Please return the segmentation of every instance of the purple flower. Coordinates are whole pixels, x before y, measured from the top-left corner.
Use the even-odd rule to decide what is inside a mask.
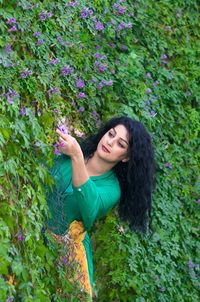
[[[125,10],[125,7],[124,6],[120,6],[118,9],[118,13],[120,14],[124,14]]]
[[[162,65],[163,64],[167,64],[167,58],[168,58],[166,54],[162,54],[160,58],[161,60]]]
[[[48,19],[49,18],[53,16],[52,12],[48,12],[47,15]]]
[[[130,22],[126,24],[125,27],[129,29],[132,28],[132,23]]]
[[[113,85],[113,81],[111,79],[105,84],[108,86],[112,86]]]
[[[191,93],[188,89],[185,94],[185,96],[188,96],[186,97],[191,96]]]
[[[66,256],[62,257],[62,258],[61,262],[65,265],[68,264],[68,261]]]
[[[84,81],[83,81],[79,79],[76,81],[76,87],[81,89],[81,87],[82,89],[85,85]]]
[[[161,287],[160,286],[159,291],[164,292],[166,290],[165,287]]]
[[[23,78],[27,78],[30,74],[31,76],[33,72],[31,71],[33,70],[28,70],[28,71],[23,70],[21,71],[20,72],[20,77]]]
[[[147,72],[149,73],[146,73],[146,78],[152,78],[151,73]]]
[[[85,7],[85,8],[82,9],[81,14],[81,18],[84,19],[88,17],[93,14],[93,10],[90,9]]]
[[[27,77],[27,73],[24,71],[20,71],[20,77],[22,78],[26,78]]]
[[[98,119],[98,115],[99,116],[97,112],[95,111],[94,110],[91,114],[94,119]]]
[[[195,201],[197,202],[196,203],[200,204],[200,199],[199,199]]]
[[[112,48],[115,48],[117,46],[112,42],[111,41],[108,45]]]
[[[27,114],[26,108],[22,107],[20,110],[20,115],[24,116],[28,115]]]
[[[60,113],[60,111],[56,108],[52,111],[54,111],[54,113]]]
[[[52,87],[47,91],[49,98],[53,95],[57,93],[58,93],[59,95],[60,91],[58,87],[52,88]]]
[[[17,29],[16,25],[14,25],[7,31],[10,32],[16,32],[17,30]]]
[[[86,96],[84,92],[81,92],[78,94],[78,98],[86,98]]]
[[[8,42],[6,45],[6,53],[8,54],[12,52],[12,49],[10,44]]]
[[[19,234],[21,235],[18,235],[18,241],[24,241],[25,237],[23,234]]]
[[[14,298],[15,297],[11,296],[7,298],[6,301],[7,302],[13,302]]]
[[[9,24],[15,24],[16,23],[16,19],[12,17],[9,19],[8,19],[6,23]]]
[[[62,37],[57,37],[57,41],[60,43],[62,43],[63,42]]]
[[[114,3],[113,8],[115,9],[119,7],[119,4],[118,3]]]
[[[188,262],[188,266],[191,270],[192,269],[196,267],[196,263],[195,265],[190,259]]]
[[[39,19],[42,21],[46,20],[47,16],[48,15],[44,12],[43,12],[39,14]]]
[[[64,134],[69,134],[69,130],[67,126],[68,125],[62,124],[61,123],[58,127],[59,130]]]
[[[151,118],[152,117],[155,117],[157,114],[153,109],[150,113]]]
[[[98,52],[97,53],[96,52],[94,56],[96,57],[94,58],[100,59],[101,58],[101,54]]]
[[[70,65],[68,65],[64,66],[61,70],[61,74],[64,76],[69,75],[69,74],[74,72],[74,68],[69,66]]]
[[[33,37],[37,37],[42,34],[41,33],[41,32],[37,31],[33,33]]]
[[[7,96],[7,101],[9,104],[13,104],[14,102],[13,98],[9,96]]]
[[[52,59],[47,63],[51,65],[57,65],[55,64],[59,63],[59,58],[55,58],[57,59]]]
[[[131,12],[129,16],[132,17],[136,16],[135,15],[134,12]]]
[[[84,107],[80,106],[82,107],[79,107],[78,112],[84,112],[85,108],[84,110]]]
[[[38,41],[36,45],[37,46],[44,44],[45,41],[42,39],[38,39]]]
[[[99,66],[99,70],[100,72],[104,72],[105,70],[105,65],[104,64],[100,64]]]
[[[161,56],[161,60],[166,60],[167,59],[167,55],[166,54],[162,54]]]
[[[152,93],[151,87],[150,89],[149,87],[146,91],[147,95],[148,94]]]
[[[78,2],[76,1],[70,1],[68,4],[68,6],[73,7],[77,6],[78,4]]]
[[[157,80],[153,83],[153,87],[155,87],[161,83]]]
[[[104,25],[99,21],[98,20],[95,24],[95,26],[96,30],[100,31],[104,30]]]
[[[172,164],[168,162],[166,164],[165,162],[165,167],[170,168],[168,169],[172,169]]]
[[[58,155],[62,154],[61,153],[59,149],[59,145],[60,147],[59,143],[56,143],[53,145],[54,149],[54,154]]]
[[[165,26],[165,30],[167,31],[171,31],[171,26]]]
[[[124,51],[128,50],[128,47],[125,45],[121,45],[121,50]]]

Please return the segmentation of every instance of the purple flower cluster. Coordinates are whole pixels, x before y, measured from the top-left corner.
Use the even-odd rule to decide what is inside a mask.
[[[42,21],[44,21],[49,18],[52,17],[53,13],[52,15],[52,12],[41,12],[39,15],[39,19]]]
[[[8,32],[16,32],[17,31],[16,20],[14,17],[12,17],[8,19],[6,23],[10,25],[12,25],[12,27],[8,29]]]
[[[12,17],[8,19],[6,23],[9,24],[15,24],[16,23],[16,19],[13,17]]]
[[[163,65],[167,64],[167,60],[168,58],[166,54],[162,54],[160,58],[161,62]]]
[[[85,84],[83,80],[79,79],[77,79],[76,82],[76,87],[80,89],[81,89],[85,87]]]
[[[59,58],[54,58],[56,59],[52,59],[47,63],[51,65],[57,65],[55,64],[59,63]]]
[[[14,102],[14,98],[16,97],[19,97],[18,93],[14,90],[12,91],[10,88],[9,90],[5,95],[7,99],[7,102],[11,104],[15,103]]]
[[[132,27],[132,23],[130,22],[126,23],[122,21],[123,22],[120,22],[118,26],[116,28],[116,32],[119,32],[124,29],[131,29]]]
[[[121,5],[120,4],[116,2],[115,4],[114,2],[113,8],[116,12],[117,10],[117,13],[121,15],[124,14],[125,10],[126,12],[126,7]]]
[[[45,43],[46,42],[42,39],[38,39],[37,44],[36,42],[36,46],[39,46]]]
[[[67,125],[65,124],[60,124],[58,127],[59,130],[64,134],[69,134],[69,129]]]
[[[69,66],[70,65],[68,65],[64,66],[61,70],[61,74],[64,76],[66,76],[74,72],[74,68]]]
[[[17,31],[17,27],[18,26],[14,25],[9,29],[8,28],[8,32],[16,32]]]
[[[87,97],[85,93],[84,92],[80,92],[77,97],[78,98],[86,98]]]
[[[60,94],[60,91],[58,87],[54,87],[53,89],[52,87],[47,91],[49,98],[53,96],[51,95],[57,94],[55,93]]]
[[[191,261],[193,260],[189,260],[188,263],[189,270],[190,269],[192,269],[196,267],[197,265],[196,264]]]
[[[29,70],[25,71],[27,70],[24,70],[20,71],[20,77],[23,78],[27,78],[27,77],[32,75],[33,74],[32,70]]]
[[[12,296],[11,296],[7,298],[6,301],[7,302],[13,302],[14,301],[14,297]]]
[[[147,94],[151,94],[152,93],[152,89],[150,88],[149,87],[146,91]]]
[[[96,21],[95,24],[95,29],[98,31],[103,31],[105,28],[103,24],[104,23],[99,22],[101,21]]]
[[[69,1],[68,6],[72,7],[76,7],[78,4],[78,2],[76,1]]]
[[[8,54],[12,52],[12,49],[10,44],[8,43],[7,42],[6,46],[5,50],[6,48],[6,53]]]
[[[37,31],[33,33],[33,37],[37,37],[41,35],[41,32]]]
[[[79,107],[79,109],[77,111],[81,113],[81,112],[85,112],[83,111],[85,110],[83,106]]]
[[[100,81],[97,88],[100,89],[101,89],[105,86],[112,86],[113,84],[113,82],[111,78],[109,81],[107,81],[103,79],[103,80]]]
[[[17,238],[18,238],[18,241],[24,241],[25,240],[25,236],[21,233],[22,234],[19,234]]]
[[[27,112],[26,108],[22,107],[20,110],[20,115],[25,116],[27,115]]]
[[[199,199],[195,201],[197,202],[196,203],[200,205],[200,199]]]
[[[172,164],[168,162],[166,164],[165,162],[165,167],[170,168],[168,169],[172,169]]]
[[[81,10],[81,15],[79,16],[83,19],[87,18],[93,14],[93,10],[86,7]]]

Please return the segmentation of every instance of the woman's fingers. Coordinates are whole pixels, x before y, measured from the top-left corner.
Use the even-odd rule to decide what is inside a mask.
[[[68,136],[68,135],[65,134],[58,129],[56,129],[56,133],[61,137],[66,140]]]

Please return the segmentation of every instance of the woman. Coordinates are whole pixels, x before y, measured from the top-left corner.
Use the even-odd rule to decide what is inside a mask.
[[[48,228],[52,231],[54,238],[61,243],[66,241],[66,234],[70,240],[68,246],[70,253],[80,265],[81,278],[79,274],[79,282],[85,291],[92,297],[93,269],[91,244],[87,232],[92,226],[96,219],[105,216],[108,211],[119,203],[119,214],[122,219],[128,221],[131,227],[142,231],[146,231],[151,220],[151,196],[154,170],[153,159],[154,159],[151,138],[143,125],[139,122],[127,117],[116,117],[107,122],[99,131],[97,134],[84,141],[81,147],[73,136],[63,134],[58,128],[56,131],[59,136],[60,147],[59,148],[62,155],[57,157],[51,172],[55,182],[52,192],[48,194],[47,199],[52,217],[47,224]],[[68,254],[68,259],[74,258]]]

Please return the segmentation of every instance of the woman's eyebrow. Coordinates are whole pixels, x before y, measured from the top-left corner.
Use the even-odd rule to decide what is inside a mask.
[[[128,144],[127,140],[124,139],[120,137],[121,141],[122,139],[128,146]],[[115,129],[116,128],[112,128],[114,131],[116,136],[117,132]]]

